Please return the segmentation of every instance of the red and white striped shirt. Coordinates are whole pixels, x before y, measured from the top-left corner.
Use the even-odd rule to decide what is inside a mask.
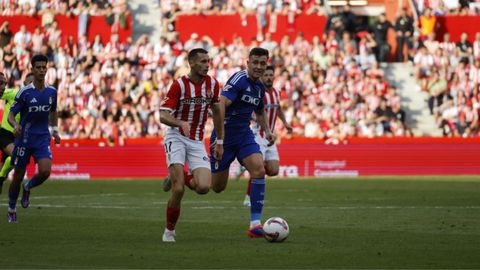
[[[272,133],[274,132],[278,111],[280,107],[280,96],[278,91],[273,88],[269,89],[267,89],[266,93],[265,91],[264,101],[264,105],[266,113],[269,126]],[[253,130],[255,133],[259,132],[262,137],[264,137],[264,133],[259,124],[255,123],[254,127],[253,125]]]
[[[190,134],[184,134],[180,127],[179,130],[182,135],[187,136],[193,140],[203,140],[205,125],[207,118],[208,108],[215,103],[218,102],[220,89],[219,84],[215,78],[207,75],[201,82],[197,84],[190,80],[188,76],[183,76],[175,81],[174,81],[162,103],[160,109],[172,112],[174,117],[177,119],[188,122],[190,125]]]

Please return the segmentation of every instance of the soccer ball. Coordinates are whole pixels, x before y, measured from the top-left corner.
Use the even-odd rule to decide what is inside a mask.
[[[263,229],[265,233],[264,235],[266,240],[270,242],[281,242],[285,240],[288,236],[289,234],[289,227],[286,221],[283,219],[279,217],[272,217],[265,222],[263,226]]]

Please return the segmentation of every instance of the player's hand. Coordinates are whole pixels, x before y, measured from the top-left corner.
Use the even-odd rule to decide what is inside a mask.
[[[293,133],[293,129],[288,123],[286,126],[285,124],[285,128],[287,129],[288,134],[292,134]]]
[[[213,155],[216,160],[221,160],[224,152],[223,144],[215,144],[213,152]]]
[[[58,131],[54,131],[52,136],[53,136],[55,144],[60,144],[61,139],[59,135]]]
[[[269,143],[268,146],[270,146],[274,144],[276,140],[276,135],[271,133],[270,132],[267,136],[266,134],[266,139],[267,139]]]
[[[188,137],[190,133],[190,125],[189,123],[185,121],[181,121],[180,128],[182,129],[183,133],[183,135]]]
[[[22,132],[22,127],[19,125],[15,125],[13,132],[13,135],[16,137],[20,136]]]

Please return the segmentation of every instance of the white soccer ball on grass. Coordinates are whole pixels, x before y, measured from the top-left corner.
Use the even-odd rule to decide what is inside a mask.
[[[283,219],[279,217],[273,217],[269,219],[264,223],[263,227],[265,239],[270,242],[281,242],[285,240],[288,236],[289,234],[289,227],[287,222]]]

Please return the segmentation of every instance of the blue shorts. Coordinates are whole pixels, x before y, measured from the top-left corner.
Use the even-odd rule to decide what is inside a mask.
[[[12,153],[12,160],[15,168],[25,168],[29,163],[31,155],[36,163],[40,159],[45,158],[52,159],[52,155],[50,147],[51,136],[49,135],[30,135],[27,143],[20,138],[15,141],[15,145],[14,149]]]
[[[225,129],[224,152],[221,161],[216,160],[211,154],[210,160],[212,173],[223,171],[229,168],[231,163],[232,163],[236,157],[240,163],[245,158],[253,154],[257,153],[261,153],[259,145],[256,143],[254,134],[249,127],[248,131],[239,133],[235,132],[230,132]],[[210,141],[210,145],[215,141],[216,137],[215,131],[213,132]],[[230,137],[230,134],[235,135]]]

